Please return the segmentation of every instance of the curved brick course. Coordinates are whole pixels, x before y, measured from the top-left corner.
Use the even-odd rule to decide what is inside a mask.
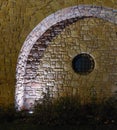
[[[75,6],[60,10],[44,19],[41,23],[39,23],[29,35],[25,41],[19,55],[17,67],[17,72],[16,77],[17,81],[16,86],[16,95],[15,93],[16,99],[16,107],[18,107],[18,110],[21,110],[23,106],[24,107],[28,109],[29,109],[36,99],[43,98],[42,92],[45,92],[45,94],[47,90],[44,90],[43,86],[42,86],[38,84],[38,80],[36,79],[37,74],[35,70],[38,69],[38,65],[40,62],[41,57],[42,57],[46,47],[53,37],[54,37],[62,31],[66,26],[75,22],[82,18],[90,17],[94,17],[99,18],[106,20],[115,24],[117,24],[117,10],[114,10],[110,8],[101,7],[88,5],[78,5],[80,6]],[[31,89],[32,91],[38,88],[41,92],[40,94],[35,93],[35,90],[31,95],[28,93]],[[37,46],[37,52],[36,54],[35,52],[36,50],[33,48],[36,48]],[[27,101],[26,100],[26,99],[31,99]]]

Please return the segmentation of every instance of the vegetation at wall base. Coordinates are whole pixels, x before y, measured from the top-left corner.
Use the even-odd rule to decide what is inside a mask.
[[[84,126],[82,125],[90,126],[88,125],[95,126],[107,126],[112,125],[116,126],[117,124],[117,100],[113,98],[111,98],[106,101],[102,103],[97,104],[94,102],[87,104],[82,105],[78,97],[68,96],[64,97],[62,97],[56,100],[57,101],[48,100],[44,100],[41,104],[39,103],[35,106],[35,110],[33,114],[30,114],[26,111],[17,112],[12,105],[6,109],[0,108],[0,124],[12,123],[13,124],[31,124],[43,126]]]

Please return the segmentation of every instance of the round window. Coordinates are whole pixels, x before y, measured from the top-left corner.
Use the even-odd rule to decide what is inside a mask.
[[[91,57],[92,56],[86,53],[82,53],[80,54],[79,54],[73,58],[72,63],[72,67],[75,72],[80,74],[83,75],[91,73],[93,71],[95,64],[94,59]]]

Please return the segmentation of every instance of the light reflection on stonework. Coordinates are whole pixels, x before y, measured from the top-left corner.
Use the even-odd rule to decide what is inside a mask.
[[[115,29],[113,23],[116,23],[117,23],[116,14],[113,10],[106,8],[99,7],[95,6],[90,6],[86,5],[86,6],[81,5],[79,6],[71,7],[55,13],[51,15],[41,22],[31,33],[27,38],[21,50],[18,61],[16,79],[17,77],[16,92],[16,106],[20,111],[22,108],[26,109],[30,109],[36,101],[34,100],[39,100],[43,99],[44,93],[50,92],[50,97],[56,97],[70,92],[72,94],[78,93],[84,101],[88,100],[87,96],[90,98],[89,94],[92,89],[89,87],[93,86],[93,90],[96,90],[98,97],[103,97],[103,92],[105,96],[109,96],[112,88],[111,85],[116,82],[116,77],[114,69],[113,71],[113,66],[117,67],[116,66],[116,62],[114,60],[116,53],[116,44],[112,44],[116,41],[116,36],[114,32]],[[96,68],[90,76],[86,77],[82,77],[75,74],[74,73],[71,67],[71,61],[75,55],[82,52],[86,52],[94,56],[96,60]],[[108,23],[101,20],[91,18],[85,19],[80,22],[76,22],[80,19],[87,17],[95,17],[104,19],[112,23]],[[107,32],[103,36],[103,28]],[[102,34],[98,36],[96,35],[100,33],[100,28],[102,33]],[[116,87],[113,85],[114,89]],[[106,75],[106,79],[104,75]],[[102,94],[102,96],[99,95]]]

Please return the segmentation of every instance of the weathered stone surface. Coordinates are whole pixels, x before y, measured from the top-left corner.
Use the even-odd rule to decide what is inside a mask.
[[[20,100],[17,105],[20,109],[24,104],[26,108],[25,102],[25,98],[32,98],[31,103],[33,105],[37,97],[39,99],[44,97],[43,93],[48,94],[49,92],[49,96],[53,98],[64,95],[64,94],[69,93],[70,95],[76,93],[80,95],[82,102],[89,102],[91,99],[94,92],[96,97],[97,101],[103,100],[103,96],[107,98],[112,95],[111,89],[117,77],[112,73],[112,69],[116,64],[114,61],[113,57],[110,52],[115,49],[113,45],[108,43],[114,39],[116,39],[115,30],[117,29],[116,27],[114,31],[113,23],[116,24],[117,20],[115,11],[112,9],[103,7],[84,5],[79,6],[75,6],[61,10],[49,16],[38,25],[30,34],[24,44],[21,51],[21,55],[19,55],[20,60],[24,66],[21,73],[17,73],[23,78],[17,80],[18,85],[21,83],[24,90],[20,91],[20,97],[22,93],[23,98],[24,96],[24,101]],[[96,63],[94,71],[90,74],[86,76],[82,76],[77,74],[73,71],[71,63],[73,58],[78,54],[83,52],[87,53],[93,56]],[[26,91],[26,94],[23,92],[27,86],[25,79],[31,84],[30,88],[31,86],[30,92]],[[41,93],[37,94],[33,87],[38,88],[39,87],[45,88]],[[84,20],[79,20],[84,17],[90,17]],[[94,17],[101,18],[101,20],[94,18],[89,18]],[[113,78],[109,79],[110,73]],[[17,69],[21,68],[19,63]],[[31,107],[29,103],[27,109]],[[106,91],[101,87],[105,87]],[[102,32],[106,29],[105,33]],[[69,76],[69,82],[68,79],[68,74]]]
[[[87,4],[101,6],[110,7],[114,9],[117,9],[117,1],[115,0],[64,0],[34,0],[36,1],[30,0],[0,0],[0,62],[0,93],[0,105],[7,106],[14,102],[15,81],[16,83],[15,76],[16,72],[17,58],[19,53],[22,45],[24,41],[29,34],[30,32],[38,23],[49,15],[63,8],[81,4]],[[25,67],[21,64],[21,68]],[[17,77],[21,78],[21,76],[17,75]],[[48,26],[48,23],[46,23],[45,26]],[[65,44],[61,45],[65,47]],[[26,48],[25,52],[26,52],[28,48]],[[117,48],[115,43],[115,48]],[[113,42],[111,43],[114,43],[114,39]],[[116,39],[115,42],[116,44]]]

